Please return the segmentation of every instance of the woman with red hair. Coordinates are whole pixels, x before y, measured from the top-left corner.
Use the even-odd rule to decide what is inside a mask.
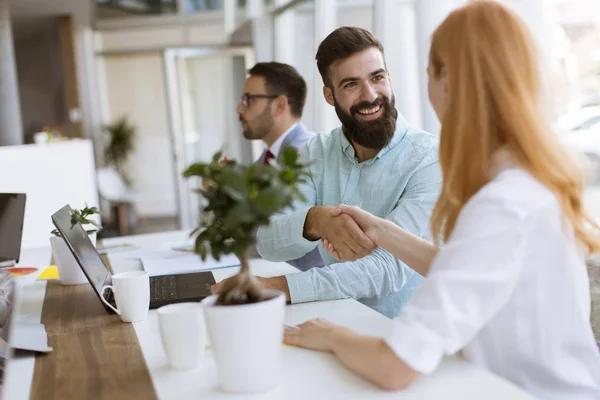
[[[365,336],[323,320],[308,321],[295,330],[286,330],[285,343],[334,353],[345,366],[386,389],[399,389],[436,369],[444,355],[459,353],[468,360],[516,384],[539,399],[600,399],[600,355],[590,326],[590,294],[585,262],[586,253],[600,251],[599,227],[583,212],[582,205],[583,172],[549,128],[540,105],[540,79],[532,38],[520,18],[504,6],[492,1],[475,1],[451,13],[433,33],[428,67],[430,100],[441,122],[440,159],[443,176],[443,187],[431,219],[433,236],[445,242],[439,248],[386,221],[354,207],[340,206],[334,212],[350,214],[373,241],[426,277],[420,290],[394,321],[394,330],[385,339]],[[329,242],[324,245],[333,255],[337,254]]]

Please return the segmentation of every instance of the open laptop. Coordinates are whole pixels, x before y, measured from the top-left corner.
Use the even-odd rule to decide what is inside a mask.
[[[101,290],[103,286],[112,284],[111,272],[106,266],[80,223],[71,223],[72,208],[67,205],[52,215],[52,222],[58,230],[95,291],[98,297],[102,296]],[[164,305],[182,302],[199,301],[210,295],[210,287],[216,283],[211,271],[150,277],[150,308],[157,308]],[[114,306],[114,299],[111,291],[106,291],[105,299]],[[114,312],[102,303],[109,313]]]
[[[25,210],[26,195],[21,193],[0,193],[0,267],[12,267],[19,261],[21,246],[22,234]]]

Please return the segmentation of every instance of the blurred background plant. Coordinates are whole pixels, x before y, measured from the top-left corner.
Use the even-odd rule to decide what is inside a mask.
[[[137,130],[136,126],[130,123],[127,117],[124,115],[113,122],[104,126],[104,130],[109,134],[109,143],[105,150],[105,161],[108,166],[113,166],[123,179],[128,186],[132,186],[132,180],[128,175],[125,168],[129,157],[135,149],[135,143],[137,135]]]

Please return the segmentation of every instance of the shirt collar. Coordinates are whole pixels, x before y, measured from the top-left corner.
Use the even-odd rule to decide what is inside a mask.
[[[279,152],[280,154],[281,147],[285,139],[291,131],[295,129],[298,124],[298,122],[296,122],[277,139],[271,146],[271,147],[267,149],[272,153],[276,160],[279,156]]]
[[[400,142],[404,137],[408,131],[409,125],[405,118],[398,112],[398,116],[396,122],[396,126],[394,134],[391,140],[385,147],[380,150],[376,156],[372,159],[364,161],[364,164],[371,165],[375,160],[384,156]],[[355,151],[351,144],[348,140],[343,132],[343,126],[341,129],[341,135],[342,149],[345,154],[353,161],[357,162],[356,157]]]

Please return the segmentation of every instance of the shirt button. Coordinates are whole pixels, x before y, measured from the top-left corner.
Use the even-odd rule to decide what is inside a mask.
[[[359,168],[360,170],[360,166],[356,165],[354,168],[358,170]]]
[[[347,204],[350,202],[347,200],[345,200],[344,203]]]

